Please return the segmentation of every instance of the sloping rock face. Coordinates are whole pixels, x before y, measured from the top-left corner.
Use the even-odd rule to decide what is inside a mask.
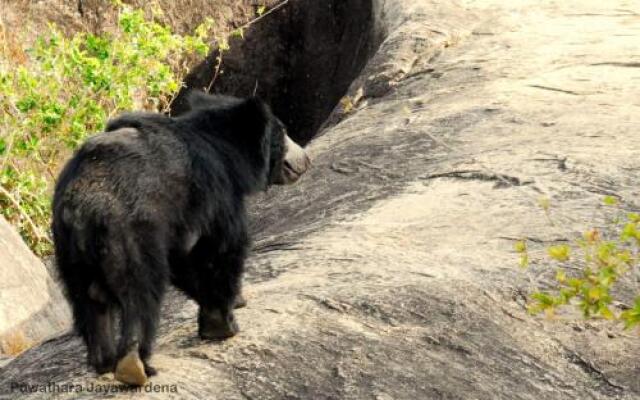
[[[57,285],[52,280],[45,266],[27,247],[20,236],[8,223],[4,218],[0,217],[0,353],[11,355],[24,349],[48,337],[59,333],[69,327],[70,317],[68,308]]]
[[[336,110],[323,134],[309,145],[316,165],[300,184],[286,189],[276,188],[254,200],[252,210],[255,250],[248,267],[246,290],[249,306],[236,312],[243,332],[238,336],[218,344],[197,340],[196,306],[177,293],[168,295],[154,362],[160,372],[138,397],[197,399],[635,399],[640,397],[638,336],[603,321],[584,321],[570,314],[555,322],[527,315],[524,306],[531,289],[548,285],[555,272],[539,262],[546,245],[572,239],[589,226],[604,226],[611,215],[601,206],[604,193],[618,196],[625,209],[637,210],[640,137],[637,133],[640,83],[638,10],[633,2],[580,0],[546,1],[469,0],[458,4],[439,0],[390,0],[378,2],[388,35],[348,93],[350,103]],[[78,338],[67,334],[30,350],[0,370],[0,391],[9,398],[96,398],[96,391],[111,390],[110,397],[129,397],[126,388],[115,386],[111,375],[97,377],[84,366],[84,350]],[[512,241],[530,237],[533,267],[525,272],[518,270]],[[537,203],[541,194],[551,199],[552,226]]]

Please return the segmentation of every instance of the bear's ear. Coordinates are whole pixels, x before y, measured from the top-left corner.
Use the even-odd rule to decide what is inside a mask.
[[[235,120],[235,126],[239,129],[243,135],[258,136],[264,136],[270,118],[271,112],[268,106],[263,101],[256,97],[251,97],[239,103],[234,109],[233,115]]]

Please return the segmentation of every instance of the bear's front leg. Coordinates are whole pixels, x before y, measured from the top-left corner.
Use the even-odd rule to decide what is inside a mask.
[[[241,281],[246,251],[243,246],[233,251],[227,251],[215,255],[210,262],[202,266],[199,272],[199,303],[200,307],[198,321],[200,337],[204,339],[219,340],[231,337],[237,334],[239,329],[233,310],[243,298],[240,293]]]
[[[201,306],[198,317],[199,335],[202,339],[213,340],[220,340],[231,337],[237,334],[239,330],[233,311],[229,310],[226,313],[218,309],[207,310]]]

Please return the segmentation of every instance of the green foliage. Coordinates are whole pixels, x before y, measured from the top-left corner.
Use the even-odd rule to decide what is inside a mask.
[[[525,241],[517,241],[514,246],[514,250],[520,255],[520,259],[519,263],[520,267],[525,268],[529,265],[529,256],[527,250],[527,245]]]
[[[555,280],[556,284],[555,290],[547,292],[537,292],[532,294],[533,301],[529,304],[529,310],[532,314],[545,313],[551,317],[560,306],[577,306],[587,318],[597,317],[612,320],[622,321],[627,329],[640,324],[640,294],[634,299],[634,304],[624,311],[620,312],[613,307],[614,299],[612,291],[616,283],[629,273],[635,272],[639,265],[640,243],[640,214],[631,213],[622,218],[618,218],[613,222],[612,231],[617,232],[614,238],[606,239],[601,232],[595,229],[589,230],[571,246],[567,245],[551,246],[547,249],[549,258],[557,265]],[[520,264],[523,265],[523,259],[529,260],[526,242],[517,242],[515,250],[520,254]],[[617,206],[617,199],[609,196],[604,199],[604,204],[608,206]]]
[[[179,36],[153,19],[146,18],[142,10],[133,10],[120,4],[117,32],[98,36],[84,32],[67,38],[53,25],[28,49],[23,50],[25,60],[14,60],[5,52],[0,59],[0,208],[3,215],[17,227],[30,246],[40,255],[51,251],[48,231],[52,183],[62,161],[90,134],[102,130],[107,118],[123,110],[167,110],[187,71],[186,60],[190,57],[206,55],[210,50],[207,40],[213,21],[207,20],[190,36]]]
[[[555,260],[560,261],[567,261],[569,258],[570,251],[570,247],[566,245],[561,245],[557,246],[552,246],[548,248],[548,252],[549,256]]]

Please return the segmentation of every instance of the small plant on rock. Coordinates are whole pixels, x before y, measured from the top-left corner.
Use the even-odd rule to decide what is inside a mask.
[[[586,318],[596,317],[623,322],[627,329],[640,325],[640,294],[636,296],[632,304],[625,305],[615,301],[612,291],[615,286],[623,277],[637,273],[640,261],[640,213],[629,213],[612,221],[612,237],[607,237],[602,231],[595,229],[588,230],[572,245],[555,245],[547,248],[547,255],[557,268],[555,278],[555,290],[534,292],[532,296],[533,301],[528,306],[529,312],[533,314],[545,313],[549,316],[553,316],[558,308],[566,306],[578,307]],[[520,255],[520,265],[526,267],[530,260],[526,241],[516,242],[515,249]],[[613,197],[606,197],[604,201],[605,205],[613,207],[617,206],[617,200]],[[614,304],[621,305],[624,310],[619,312]]]

